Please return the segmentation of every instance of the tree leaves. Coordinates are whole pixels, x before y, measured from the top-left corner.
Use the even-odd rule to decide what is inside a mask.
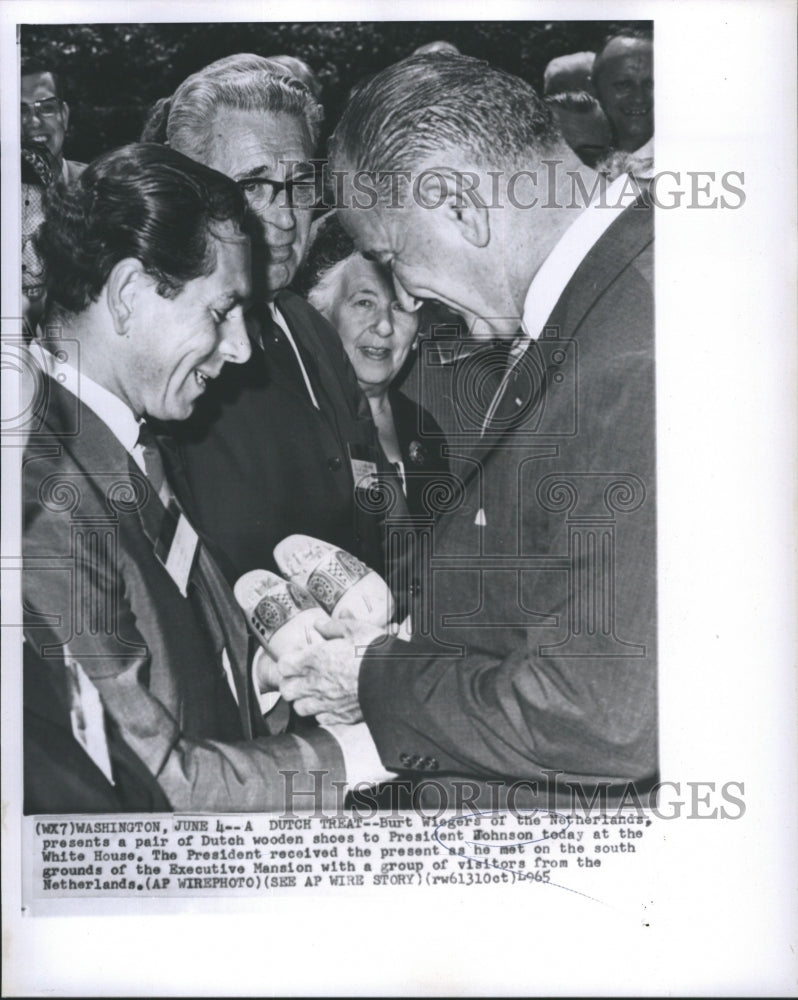
[[[169,95],[186,76],[220,57],[237,52],[253,52],[264,55],[291,54],[306,60],[322,81],[327,131],[333,128],[351,87],[359,80],[412,53],[417,46],[441,38],[452,42],[464,53],[485,59],[540,86],[545,65],[553,56],[596,47],[607,32],[608,21],[512,22],[406,22],[353,22],[24,25],[21,31],[22,55],[43,59],[62,75],[72,117],[65,152],[72,159],[87,161],[106,150],[138,139],[148,109],[158,98]]]

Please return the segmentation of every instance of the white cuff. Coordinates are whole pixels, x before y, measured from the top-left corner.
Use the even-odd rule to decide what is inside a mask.
[[[254,688],[261,715],[265,716],[274,708],[281,698],[280,691],[276,688],[276,667],[273,660],[263,647],[259,647],[253,657],[251,669],[252,679],[252,687]],[[269,685],[265,690],[259,690],[262,683]],[[273,688],[270,683],[275,683]]]
[[[359,785],[375,785],[381,782],[391,780],[396,776],[396,772],[388,771],[383,765],[376,747],[366,724],[362,722],[352,725],[338,725],[322,726],[339,742],[344,760],[348,791]]]

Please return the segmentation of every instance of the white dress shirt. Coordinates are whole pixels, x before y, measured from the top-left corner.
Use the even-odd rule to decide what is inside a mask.
[[[269,302],[268,307],[271,315],[274,321],[285,334],[292,349],[295,355],[312,404],[317,410],[321,410],[319,404],[314,392],[306,369],[299,351],[289,327],[285,319],[279,310],[273,302]]]
[[[484,418],[482,429],[484,435],[503,396],[514,367],[525,353],[531,341],[539,338],[551,313],[569,282],[590,251],[610,226],[632,203],[624,201],[622,195],[629,180],[627,174],[622,174],[608,185],[603,193],[597,188],[592,192],[593,197],[561,236],[534,276],[526,294],[521,321],[521,331],[510,352],[508,367]]]

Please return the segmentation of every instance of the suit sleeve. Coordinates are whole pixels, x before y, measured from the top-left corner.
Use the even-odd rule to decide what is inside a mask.
[[[652,658],[599,657],[570,661],[541,655],[532,636],[503,658],[483,650],[467,649],[464,658],[442,656],[427,640],[415,639],[408,644],[394,639],[389,647],[372,648],[363,659],[358,690],[363,713],[386,768],[396,770],[424,769],[432,759],[436,771],[474,776],[538,779],[548,770],[582,778],[615,782],[644,780],[652,775],[656,767],[655,673]]]
[[[65,668],[67,656],[74,656],[100,694],[104,710],[116,726],[124,742],[156,780],[173,809],[189,811],[238,811],[301,810],[334,803],[340,793],[334,782],[345,779],[341,749],[331,735],[321,728],[303,736],[289,734],[232,743],[186,737],[179,722],[149,688],[149,678],[154,666],[153,657],[126,596],[124,573],[104,562],[82,557],[68,549],[70,541],[58,519],[41,511],[38,503],[28,503],[24,543],[25,564],[24,595],[26,615],[26,639],[43,661],[56,671]],[[116,629],[97,628],[98,611],[110,601],[116,601]],[[74,622],[89,623],[77,634]]]

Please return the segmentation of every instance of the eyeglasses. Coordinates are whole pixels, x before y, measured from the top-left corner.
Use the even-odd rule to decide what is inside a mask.
[[[46,118],[52,118],[58,115],[61,110],[61,103],[60,99],[56,97],[52,97],[35,101],[31,104],[21,103],[21,121],[25,123],[29,122],[35,116],[41,119]]]
[[[262,210],[274,204],[277,194],[285,193],[285,202],[281,203],[280,207],[298,208],[310,208],[314,206],[318,199],[315,181],[309,180],[293,180],[279,181],[274,179],[257,177],[245,179],[237,182],[240,189],[244,194],[250,206],[256,210]]]

